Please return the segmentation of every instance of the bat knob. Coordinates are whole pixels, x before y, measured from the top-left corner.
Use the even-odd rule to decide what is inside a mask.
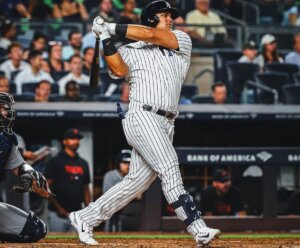
[[[98,25],[102,25],[104,23],[104,19],[100,17],[99,16],[96,20],[96,22]]]

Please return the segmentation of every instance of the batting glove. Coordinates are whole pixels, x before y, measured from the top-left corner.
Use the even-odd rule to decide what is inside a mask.
[[[103,40],[107,39],[111,37],[108,30],[108,26],[105,23],[103,19],[99,16],[94,19],[92,29],[93,36],[96,38],[101,38],[99,39]]]

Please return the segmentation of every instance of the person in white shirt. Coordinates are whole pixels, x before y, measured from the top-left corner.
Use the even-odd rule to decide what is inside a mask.
[[[30,68],[30,65],[26,62],[22,60],[23,49],[20,43],[13,43],[8,47],[7,51],[8,57],[9,59],[4,61],[0,66],[0,70],[4,71],[6,77],[11,81],[12,81],[12,73],[26,69]]]
[[[82,43],[82,35],[80,32],[76,31],[73,31],[69,33],[68,37],[68,41],[69,45],[65,46],[63,46],[62,51],[62,56],[65,61],[70,59],[72,55],[76,54],[81,55]]]
[[[54,81],[50,74],[42,70],[42,64],[43,62],[42,53],[38,51],[32,51],[29,55],[29,61],[31,66],[29,68],[22,71],[17,75],[15,79],[16,89],[17,94],[22,94],[22,85],[25,83],[34,82],[38,82],[42,80],[46,80],[50,82],[50,83],[54,83]]]
[[[251,40],[245,44],[243,48],[243,55],[238,61],[238,62],[243,63],[254,63],[259,64],[259,61],[257,57],[258,51],[258,47],[256,43],[253,41]]]
[[[11,42],[16,39],[17,31],[16,24],[12,21],[8,19],[5,19],[5,20],[1,22],[1,31],[0,44],[0,48],[7,49]]]
[[[66,94],[65,93],[65,86],[67,83],[68,82],[72,80],[76,81],[79,84],[89,84],[89,76],[86,75],[82,73],[83,62],[81,56],[76,54],[70,58],[69,64],[70,68],[70,73],[63,77],[58,81],[59,89],[59,93],[62,95]]]
[[[298,65],[300,69],[300,33],[298,33],[294,35],[294,51],[291,52],[286,55],[285,60],[286,63],[290,63]]]

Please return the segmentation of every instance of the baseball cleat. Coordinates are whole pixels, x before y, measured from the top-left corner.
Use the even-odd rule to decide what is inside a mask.
[[[196,240],[197,248],[207,247],[208,244],[213,240],[217,238],[220,234],[220,230],[218,229],[214,229],[206,227],[202,227],[200,230],[200,232],[193,238]]]
[[[93,237],[93,232],[92,234],[93,228],[89,226],[84,222],[81,221],[77,213],[76,212],[72,212],[69,214],[69,218],[71,222],[72,226],[74,226],[78,233],[80,241],[85,244],[94,246],[99,244]]]

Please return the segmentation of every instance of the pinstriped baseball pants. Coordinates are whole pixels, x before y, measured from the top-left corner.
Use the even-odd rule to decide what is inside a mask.
[[[84,209],[78,211],[81,220],[92,226],[96,226],[108,219],[117,211],[121,209],[140,194],[144,192],[151,184],[157,176],[161,179],[163,192],[168,202],[172,203],[178,200],[179,195],[186,193],[182,182],[177,155],[172,144],[174,132],[174,120],[169,120],[164,117],[151,112],[144,111],[128,112],[125,119],[123,119],[123,127],[128,143],[133,147],[129,173],[124,179],[109,190],[103,195]]]

